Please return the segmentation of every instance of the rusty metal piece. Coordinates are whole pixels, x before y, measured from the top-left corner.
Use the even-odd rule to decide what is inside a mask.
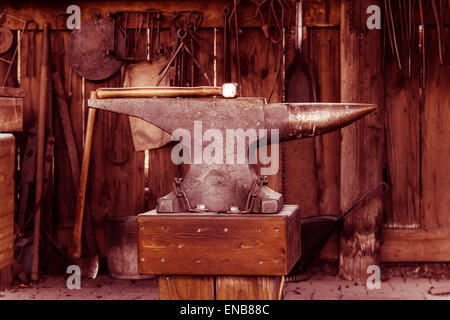
[[[114,56],[114,23],[106,19],[96,17],[83,23],[80,29],[74,29],[69,37],[67,48],[67,53],[69,64],[74,71],[79,75],[89,80],[102,80],[111,76],[118,71],[123,62],[118,60]],[[120,36],[119,32],[116,36]],[[117,43],[125,43],[120,41]]]
[[[12,45],[13,41],[13,35],[10,29],[4,26],[0,26],[0,54],[4,53],[9,50]]]
[[[181,128],[188,131],[195,138],[183,143],[188,153],[198,147],[203,148],[209,145],[210,141],[195,141],[196,130],[205,131],[209,129],[219,130],[224,138],[229,129],[256,130],[267,129],[267,139],[272,142],[272,129],[278,130],[280,141],[304,138],[329,132],[343,127],[375,110],[374,104],[317,103],[289,103],[267,104],[263,98],[240,98],[234,99],[190,98],[182,99],[160,98],[126,98],[124,99],[89,99],[89,107],[127,114],[140,118],[151,123],[170,134]],[[249,152],[250,138],[245,147],[245,160],[241,163],[205,163],[202,159],[191,161],[188,172],[177,191],[158,199],[157,212],[186,212],[185,204],[180,203],[180,198],[189,199],[189,208],[195,208],[199,205],[203,205],[211,212],[228,212],[232,206],[242,211],[250,207],[253,213],[275,213],[280,211],[283,205],[283,196],[262,184],[257,187],[258,192],[249,200],[249,194],[254,194],[254,183],[258,178],[254,167],[249,160]],[[238,155],[238,148],[230,152],[234,160]],[[224,159],[228,159],[230,151],[224,150]]]

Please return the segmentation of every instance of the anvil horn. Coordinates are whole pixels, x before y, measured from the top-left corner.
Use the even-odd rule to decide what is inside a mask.
[[[332,103],[294,103],[290,104],[286,104],[288,113],[288,140],[294,139],[298,139],[315,136],[337,130],[348,125],[370,113],[376,109],[376,105],[372,104]]]

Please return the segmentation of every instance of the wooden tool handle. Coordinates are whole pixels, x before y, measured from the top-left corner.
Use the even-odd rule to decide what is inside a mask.
[[[90,161],[91,150],[92,146],[92,139],[94,127],[96,109],[89,108],[87,125],[86,134],[85,146],[83,156],[80,177],[79,189],[77,198],[75,218],[73,233],[72,238],[72,245],[70,254],[72,258],[76,259],[81,257],[82,249],[81,241],[82,237],[83,215],[84,213],[87,183],[88,174]]]
[[[121,98],[165,97],[194,96],[205,96],[222,95],[222,87],[132,87],[130,88],[100,88],[96,90],[96,95],[98,99]]]
[[[40,228],[42,196],[43,173],[44,163],[45,136],[46,122],[46,114],[48,94],[48,51],[49,45],[48,38],[49,36],[48,25],[46,22],[43,27],[42,54],[40,77],[39,108],[37,141],[38,139],[36,173],[36,190],[35,197],[36,213],[34,219],[33,244],[33,254],[31,272],[31,279],[34,281],[38,280],[39,276],[39,250]]]

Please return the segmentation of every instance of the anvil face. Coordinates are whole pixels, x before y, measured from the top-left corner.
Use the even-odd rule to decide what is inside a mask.
[[[208,147],[211,141],[195,139],[196,124],[201,123],[202,131],[200,137],[208,130],[214,130],[221,133],[223,138],[227,136],[227,131],[239,129],[245,132],[260,132],[265,129],[267,133],[268,143],[278,143],[277,138],[281,141],[303,138],[329,132],[349,124],[375,109],[375,105],[348,104],[266,104],[262,98],[216,99],[184,98],[119,98],[115,99],[89,99],[89,107],[127,114],[146,120],[174,136],[182,130],[190,134],[191,142],[184,141],[185,146],[190,146],[189,151],[195,153],[196,145],[202,149]],[[187,175],[181,183],[176,184],[174,192],[158,199],[157,212],[181,212],[201,210],[216,212],[240,212],[248,210],[255,213],[275,213],[280,211],[283,205],[282,195],[260,184],[255,188],[258,177],[248,156],[248,141],[245,145],[245,159],[239,163],[238,140],[233,147],[225,147],[214,153],[223,152],[223,159],[236,158],[236,163],[208,163],[203,159],[190,164]],[[254,197],[248,196],[252,192]],[[238,210],[231,210],[232,206]],[[249,208],[249,200],[252,204]]]

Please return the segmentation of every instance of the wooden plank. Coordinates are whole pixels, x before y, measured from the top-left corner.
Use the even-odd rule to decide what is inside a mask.
[[[300,226],[297,206],[285,206],[281,213],[270,215],[247,215],[235,214],[231,215],[209,214],[159,214],[154,211],[138,216],[138,244],[139,272],[143,274],[225,275],[285,275],[289,272],[300,257]]]
[[[0,290],[4,290],[9,288],[12,285],[13,281],[12,265],[9,265],[5,267],[0,269]]]
[[[214,276],[194,276],[172,275],[169,276],[159,276],[158,282],[159,300],[214,300],[215,296],[214,287]]]
[[[3,97],[0,96],[0,132],[17,132],[22,131],[23,127],[23,98]]]
[[[16,149],[15,142],[15,137],[11,134],[0,134],[0,270],[13,263],[14,259],[14,243],[13,239],[14,227],[15,187],[14,177],[15,175],[15,153]]]
[[[342,2],[341,10],[340,47],[341,67],[341,100],[345,102],[357,102],[376,103],[379,109],[366,117],[342,129],[341,160],[341,212],[345,212],[349,208],[362,196],[370,190],[380,185],[383,181],[384,103],[383,80],[379,73],[381,58],[381,30],[367,30],[365,23],[360,22],[354,26],[356,30],[351,31],[348,13],[349,5],[354,4],[356,17],[365,16],[366,8],[370,5],[375,4],[382,5],[379,1],[364,1]],[[340,253],[340,275],[347,280],[363,281],[367,279],[367,266],[378,263],[379,235],[383,210],[381,197],[373,197],[346,218],[341,234]]]
[[[387,54],[384,73],[389,76],[384,77],[386,100],[386,147],[388,176],[390,188],[386,202],[385,227],[392,228],[420,228],[420,143],[419,92],[418,84],[419,64],[412,64],[412,78],[408,78],[404,71],[399,70],[396,58],[392,54]],[[419,57],[416,53],[411,59],[418,61]]]
[[[439,86],[437,86],[439,60],[435,56],[437,49],[436,31],[427,27],[427,45],[429,49],[427,52],[427,76],[426,89],[424,93],[424,103],[422,117],[423,132],[422,141],[422,210],[421,214],[422,222],[422,227],[426,229],[450,229],[450,218],[448,212],[450,205],[450,178],[449,180],[450,166],[449,160],[450,154],[450,141],[448,138],[450,134],[450,67],[448,54],[446,64],[440,66],[440,79]],[[447,53],[450,49],[449,41],[445,41]],[[450,34],[450,29],[446,27],[446,34]]]
[[[315,138],[315,150],[316,172],[318,188],[317,197],[319,210],[319,214],[327,214],[338,215],[340,211],[340,183],[341,131],[336,131]],[[335,28],[332,29],[310,28],[309,32],[311,59],[316,70],[318,87],[318,98],[320,102],[340,102],[339,43],[339,29]]]
[[[282,277],[253,277],[231,276],[216,276],[216,300],[279,300],[281,281],[282,283]]]
[[[399,230],[384,230],[382,238],[382,244],[380,248],[380,260],[383,262],[450,262],[450,232],[442,230],[431,231],[419,230]]]

